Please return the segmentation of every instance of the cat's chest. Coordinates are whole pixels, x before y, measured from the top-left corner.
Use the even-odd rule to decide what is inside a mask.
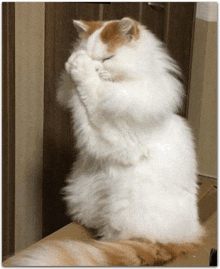
[[[140,128],[138,128],[128,121],[123,120],[120,120],[116,121],[106,121],[101,128],[101,135],[111,142],[116,142],[116,140],[120,143],[128,146],[129,147],[141,145],[144,141],[147,141],[149,135],[144,128],[138,127]]]

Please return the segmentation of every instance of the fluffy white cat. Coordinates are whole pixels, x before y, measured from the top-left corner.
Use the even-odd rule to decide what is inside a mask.
[[[73,219],[88,227],[97,229],[103,240],[90,243],[62,242],[45,246],[40,250],[28,254],[33,260],[23,259],[23,264],[34,264],[34,256],[36,265],[81,265],[152,265],[171,260],[181,253],[191,250],[200,240],[204,232],[199,222],[197,202],[197,165],[192,134],[186,120],[176,114],[181,106],[183,95],[183,89],[178,77],[180,72],[175,62],[167,53],[163,45],[152,33],[139,23],[127,17],[118,21],[96,22],[73,21],[79,33],[80,39],[66,63],[61,85],[58,91],[58,101],[72,111],[74,129],[79,151],[78,159],[68,177],[65,193],[69,213]],[[105,243],[105,240],[114,242]]]
[[[88,227],[99,229],[99,233],[106,240],[140,238],[147,239],[153,242],[170,243],[189,243],[198,241],[202,234],[202,229],[199,223],[197,203],[197,174],[196,159],[191,131],[185,120],[176,114],[181,105],[183,94],[183,88],[177,77],[180,73],[174,61],[170,58],[159,40],[143,26],[128,18],[117,21],[104,22],[100,24],[76,21],[75,24],[82,38],[66,63],[66,72],[63,83],[58,93],[58,100],[72,110],[75,134],[77,139],[77,146],[80,152],[72,172],[68,178],[68,185],[65,189],[69,212],[76,220]]]

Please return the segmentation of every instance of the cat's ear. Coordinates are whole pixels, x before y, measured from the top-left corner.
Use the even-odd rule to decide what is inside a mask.
[[[77,29],[78,34],[84,33],[88,31],[88,28],[86,24],[79,20],[73,20],[73,24],[74,24],[76,31]]]
[[[118,24],[118,30],[121,34],[125,35],[125,37],[129,40],[131,40],[136,33],[136,26],[135,21],[134,21],[131,19],[127,17],[126,17],[122,19],[121,19]]]

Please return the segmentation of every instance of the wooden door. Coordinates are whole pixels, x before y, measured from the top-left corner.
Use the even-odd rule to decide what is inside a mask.
[[[190,73],[192,42],[194,23],[195,3],[162,3],[158,6],[147,3],[132,2],[124,3],[117,2],[100,4],[96,3],[55,3],[47,2],[45,5],[45,80],[44,133],[44,155],[43,159],[44,165],[43,190],[43,237],[55,231],[71,221],[65,214],[66,210],[60,191],[75,159],[77,153],[74,147],[74,140],[71,128],[70,113],[62,109],[56,102],[56,90],[59,80],[60,74],[68,57],[72,42],[78,37],[72,23],[72,19],[97,20],[104,20],[119,19],[130,16],[146,25],[162,40],[166,43],[171,52],[171,54],[179,63],[182,68],[185,80],[186,97],[188,93]],[[187,100],[182,113],[183,117],[187,115]]]

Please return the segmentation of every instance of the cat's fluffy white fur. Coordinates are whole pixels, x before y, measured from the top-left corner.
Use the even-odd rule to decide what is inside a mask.
[[[68,213],[85,226],[98,229],[103,238],[109,240],[139,238],[147,239],[153,242],[170,243],[188,243],[197,242],[203,233],[198,217],[197,198],[197,166],[193,140],[190,128],[185,120],[176,114],[182,102],[183,90],[180,81],[176,78],[180,73],[175,63],[167,53],[162,44],[151,32],[127,17],[118,22],[118,33],[127,41],[109,50],[109,42],[103,42],[102,35],[104,30],[112,21],[104,23],[85,38],[81,40],[73,51],[66,64],[66,71],[63,75],[63,80],[58,92],[58,101],[72,110],[74,130],[77,140],[76,146],[79,150],[78,160],[75,164],[67,180],[68,184],[65,189],[65,198],[68,204]],[[89,24],[81,22],[75,22],[79,31],[86,33]],[[134,26],[138,31],[138,38],[134,36]]]

